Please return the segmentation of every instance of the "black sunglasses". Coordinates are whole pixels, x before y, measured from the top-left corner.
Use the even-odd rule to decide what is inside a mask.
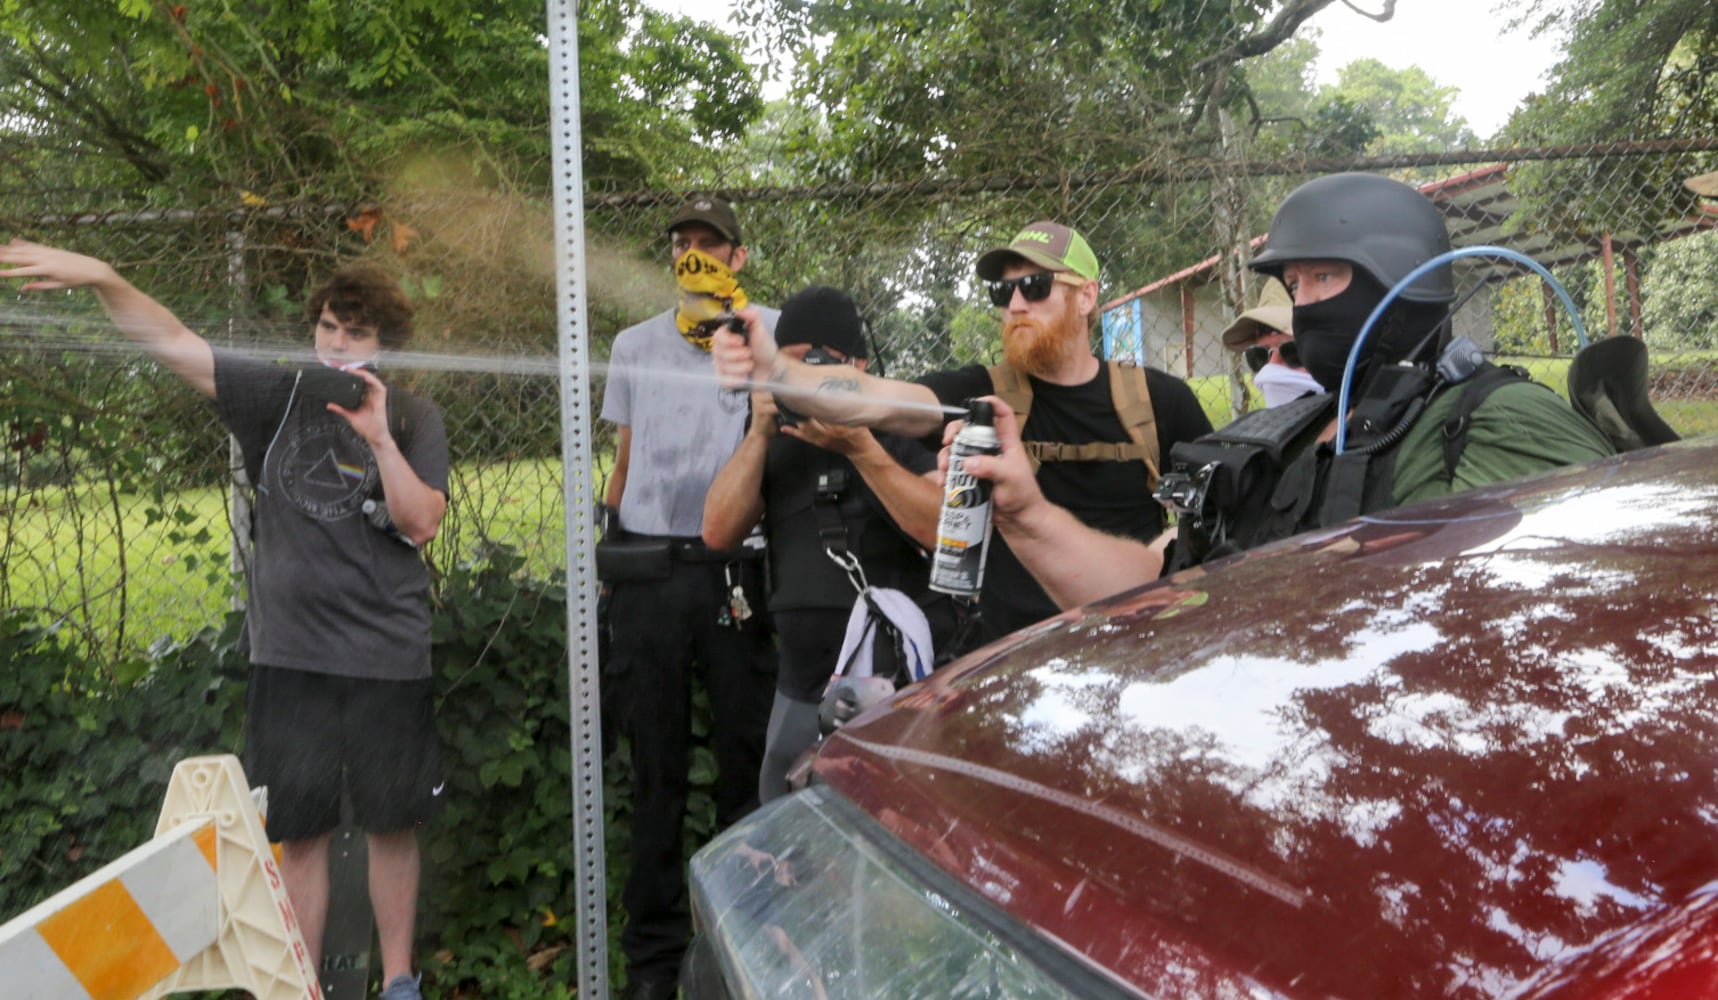
[[[1279,354],[1284,364],[1293,368],[1303,367],[1294,341],[1287,341],[1274,348],[1261,345],[1257,345],[1247,348],[1243,353],[1243,359],[1251,373],[1257,373],[1269,362],[1273,350]]]
[[[1010,279],[987,280],[986,286],[990,300],[995,307],[1005,308],[1011,303],[1015,289],[1019,290],[1027,302],[1039,302],[1048,298],[1056,276],[1051,272],[1038,272]]]

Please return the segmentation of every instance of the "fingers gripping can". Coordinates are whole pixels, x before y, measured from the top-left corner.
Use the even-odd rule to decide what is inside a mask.
[[[968,400],[968,415],[962,429],[952,441],[937,532],[937,543],[932,562],[929,585],[933,590],[959,596],[976,595],[981,589],[992,524],[992,486],[990,482],[976,479],[964,470],[965,460],[972,455],[996,455],[1001,450],[994,426],[993,405],[981,400]]]

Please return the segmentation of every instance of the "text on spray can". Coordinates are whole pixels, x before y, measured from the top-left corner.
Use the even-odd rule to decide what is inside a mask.
[[[992,483],[972,477],[965,469],[965,460],[972,455],[998,455],[1000,447],[993,425],[994,417],[992,404],[981,400],[969,400],[966,422],[951,444],[929,584],[932,590],[959,596],[975,596],[981,589],[992,524]]]

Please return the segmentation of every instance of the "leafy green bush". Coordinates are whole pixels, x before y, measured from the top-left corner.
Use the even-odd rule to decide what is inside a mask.
[[[455,567],[443,582],[443,600],[433,627],[438,719],[443,738],[447,810],[426,836],[425,933],[439,943],[432,972],[444,989],[454,981],[470,981],[482,996],[497,996],[496,972],[523,971],[531,959],[556,979],[572,983],[576,929],[560,918],[575,911],[577,866],[571,836],[570,738],[565,673],[566,601],[563,586],[520,580],[521,560],[509,550],[495,548],[480,561]]]
[[[571,834],[571,770],[564,583],[530,578],[519,553],[496,547],[446,573],[434,622],[434,661],[448,809],[424,834],[425,868],[421,895],[420,958],[436,993],[499,1000],[567,996],[576,979],[577,860]],[[239,645],[244,621],[240,613],[182,643],[162,644],[111,672],[92,669],[69,637],[12,612],[0,617],[0,802],[0,921],[22,911],[150,838],[173,766],[183,757],[240,750],[247,663]],[[624,740],[605,759],[604,783],[610,975],[619,976],[620,889],[625,879],[631,775]],[[702,691],[694,694],[695,748],[687,836],[688,854],[714,831],[715,764],[708,746],[708,702]]]
[[[0,619],[0,802],[0,913],[9,918],[152,837],[169,777],[179,759],[236,747],[241,726],[246,665],[236,646],[242,619],[236,615],[182,645],[159,648],[151,662],[127,661],[113,678],[90,671],[82,654],[57,631],[33,626],[11,612]]]

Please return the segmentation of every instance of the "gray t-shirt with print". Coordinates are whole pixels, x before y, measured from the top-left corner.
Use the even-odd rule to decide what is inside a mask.
[[[713,481],[737,447],[744,433],[748,398],[744,392],[724,392],[717,387],[711,355],[687,341],[678,331],[672,309],[618,333],[612,349],[601,418],[632,429],[628,471],[620,511],[620,523],[628,532],[696,538],[701,533],[704,499]],[[773,330],[780,311],[760,306],[762,320]]]
[[[295,391],[295,369],[215,350],[216,407],[223,421],[239,442],[251,482],[256,486],[247,622],[253,664],[343,676],[390,680],[415,680],[430,677],[429,578],[419,551],[371,524],[362,508],[366,500],[383,501],[379,469],[368,444],[340,417],[320,403],[306,403]],[[449,458],[441,412],[433,404],[389,386],[388,403],[395,438],[412,469],[431,487],[447,493]]]

